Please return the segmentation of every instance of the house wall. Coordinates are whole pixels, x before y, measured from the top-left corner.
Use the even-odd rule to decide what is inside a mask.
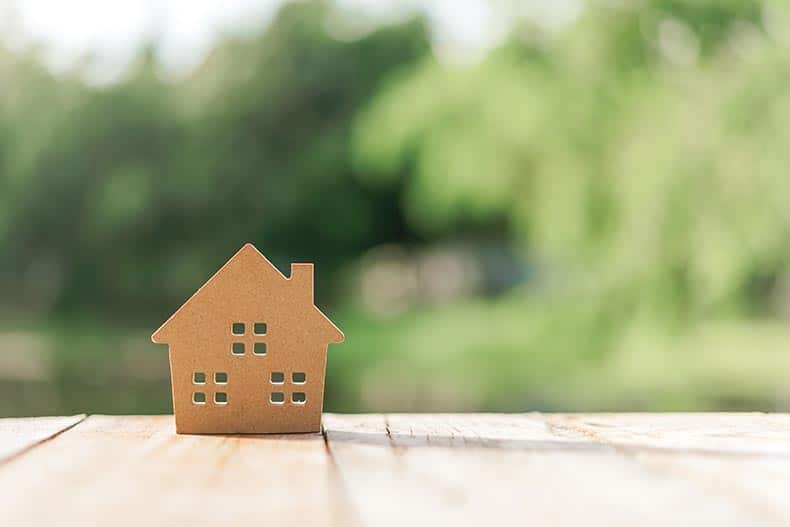
[[[327,344],[333,337],[333,332],[327,330],[327,322],[313,306],[312,265],[296,265],[293,279],[284,278],[253,246],[246,245],[224,266],[155,333],[155,341],[169,344],[174,408],[177,431],[184,433],[278,433],[319,431],[323,399]],[[305,373],[306,381],[303,385],[292,384],[293,372]],[[227,374],[227,384],[216,384],[213,377],[217,372]],[[295,404],[292,399],[294,392],[305,393],[305,404]],[[280,405],[272,401],[271,392],[283,393],[284,401]],[[283,373],[283,384],[272,384],[272,373]],[[214,399],[217,392],[226,394],[227,401],[219,405]],[[255,354],[255,343],[266,344],[265,354]],[[256,334],[255,323],[266,323],[265,334]],[[194,399],[194,393],[203,393],[206,400],[197,405]],[[196,384],[194,373],[205,374],[205,383]],[[243,353],[233,353],[234,344],[244,348]],[[243,324],[243,330],[234,331],[234,324]]]
[[[232,355],[229,344],[225,353],[217,353],[199,345],[187,346],[175,346],[170,348],[171,376],[177,432],[182,433],[288,433],[320,431],[326,361],[326,349],[278,350],[272,345],[267,346],[267,354],[263,356],[255,355],[249,350],[243,355]],[[291,379],[294,372],[306,373],[305,384],[294,384]],[[291,400],[294,392],[305,393],[305,404],[296,404]],[[215,373],[227,373],[227,384],[215,384]],[[272,392],[285,394],[283,404],[272,403]],[[216,392],[227,394],[227,402],[221,405],[214,401]],[[272,373],[283,373],[283,384],[272,384]],[[195,372],[205,374],[205,384],[194,384]],[[205,393],[205,402],[199,405],[194,402],[194,393]],[[287,353],[291,355],[286,359],[283,355]]]

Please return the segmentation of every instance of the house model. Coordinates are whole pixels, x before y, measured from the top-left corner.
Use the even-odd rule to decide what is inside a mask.
[[[291,275],[288,279],[251,244],[246,244],[162,325],[152,336],[152,342],[168,344],[176,431],[182,433],[279,433],[318,432],[320,428],[328,343],[341,343],[345,336],[313,303],[313,264],[295,263],[291,265]]]

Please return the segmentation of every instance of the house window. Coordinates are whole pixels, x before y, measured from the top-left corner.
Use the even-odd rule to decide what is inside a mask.
[[[283,404],[285,400],[285,396],[283,392],[272,392],[270,395],[270,402],[273,404]]]
[[[206,382],[206,374],[203,372],[194,372],[193,375],[193,384],[199,385],[207,383]]]
[[[274,384],[282,384],[284,383],[284,379],[285,377],[283,372],[272,372],[271,375],[271,383]]]
[[[241,342],[237,341],[231,343],[231,354],[238,356],[246,355],[246,344],[251,344],[253,354],[259,356],[265,356],[267,353],[267,342]],[[242,337],[248,335],[247,330],[247,323],[243,322],[233,322],[231,325],[231,335],[238,337]],[[262,322],[249,323],[252,327],[252,333],[257,336],[265,336],[267,333],[267,324]]]
[[[205,404],[206,400],[206,394],[203,392],[194,392],[193,395],[192,400],[194,404],[201,405]]]
[[[293,392],[292,395],[292,403],[302,405],[306,403],[306,394],[303,392]]]
[[[227,384],[228,380],[228,374],[225,372],[216,372],[214,375],[214,380],[215,384]]]
[[[215,392],[214,396],[214,400],[215,404],[220,405],[226,405],[228,402],[228,397],[226,392]]]
[[[295,384],[305,384],[306,380],[306,374],[303,372],[293,372],[292,375],[292,382]]]

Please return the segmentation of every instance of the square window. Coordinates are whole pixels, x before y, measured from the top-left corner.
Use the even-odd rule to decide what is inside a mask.
[[[192,400],[194,404],[198,404],[200,405],[205,404],[206,400],[206,396],[204,392],[194,392],[193,395]]]
[[[237,322],[232,324],[232,334],[235,335],[240,336],[245,334],[245,324],[243,323]]]
[[[194,372],[193,377],[193,383],[196,384],[205,384],[206,380],[206,374],[203,372]]]
[[[272,372],[271,375],[271,383],[274,384],[283,384],[284,382],[284,373],[282,372]]]
[[[267,351],[267,348],[266,343],[260,342],[255,342],[253,346],[253,353],[256,355],[265,355]]]
[[[245,351],[245,344],[241,342],[235,342],[232,344],[232,348],[231,350],[233,355],[244,355]]]
[[[292,395],[292,402],[295,404],[305,404],[306,400],[306,394],[303,392],[293,392]]]
[[[274,404],[283,404],[285,400],[285,397],[284,393],[280,392],[272,392],[270,395],[270,402]]]
[[[215,404],[222,405],[223,405],[227,404],[228,400],[228,398],[227,393],[223,392],[215,392],[214,396],[214,400]]]
[[[255,336],[256,335],[265,335],[267,332],[267,324],[265,323],[259,322],[255,322],[253,328]]]
[[[228,380],[228,374],[225,372],[216,372],[214,376],[214,380],[215,384],[227,384]]]
[[[305,384],[306,380],[306,374],[303,372],[293,372],[292,375],[292,382],[295,384]]]

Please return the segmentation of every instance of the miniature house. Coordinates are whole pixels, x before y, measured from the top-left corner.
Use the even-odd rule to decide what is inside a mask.
[[[344,335],[313,303],[313,264],[292,264],[290,278],[285,277],[252,244],[246,244],[152,335],[152,342],[168,344],[175,420],[177,433],[272,433],[317,432],[320,428],[328,343],[342,343]]]

